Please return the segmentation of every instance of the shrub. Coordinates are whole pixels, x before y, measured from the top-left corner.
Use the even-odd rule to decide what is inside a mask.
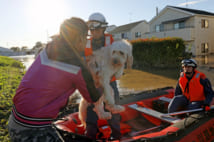
[[[148,67],[167,68],[174,68],[179,66],[182,59],[190,57],[190,54],[186,53],[185,50],[185,46],[184,41],[180,38],[152,38],[150,39],[140,39],[131,41],[131,42],[133,46],[134,66],[136,68]]]

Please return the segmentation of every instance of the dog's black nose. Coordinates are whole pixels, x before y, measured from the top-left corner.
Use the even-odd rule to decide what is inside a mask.
[[[114,59],[113,62],[113,64],[118,64],[119,63],[117,59]]]

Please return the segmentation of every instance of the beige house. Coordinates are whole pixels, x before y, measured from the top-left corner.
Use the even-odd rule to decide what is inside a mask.
[[[141,37],[143,38],[147,38],[156,37],[160,38],[167,37],[179,37],[183,39],[185,41],[186,45],[186,51],[188,52],[192,52],[193,55],[206,55],[210,53],[214,53],[214,13],[211,13],[206,11],[191,9],[184,8],[171,6],[167,6],[157,15],[149,22],[150,28],[150,32],[146,33]]]
[[[141,38],[143,37],[141,36],[147,32],[149,32],[149,26],[148,21],[147,23],[144,19],[143,21],[140,21],[124,25],[116,27],[115,29],[109,32],[109,33],[113,35],[114,39],[125,39],[132,40],[140,38]]]

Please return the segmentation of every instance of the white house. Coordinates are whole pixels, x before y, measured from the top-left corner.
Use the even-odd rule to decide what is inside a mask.
[[[105,32],[108,33],[114,30],[116,27],[115,25],[111,25],[107,27]]]
[[[214,42],[213,38],[214,34],[214,13],[212,13],[205,11],[185,8],[170,6],[166,6],[164,9],[149,22],[150,28],[150,32],[146,33],[141,37],[145,38],[158,37],[158,38],[169,37],[179,37],[183,39],[185,41],[186,45],[186,51],[188,52],[192,52],[193,55],[205,55],[210,53],[214,53]]]
[[[140,38],[142,38],[142,35],[147,32],[149,32],[149,26],[148,22],[147,22],[144,20],[140,21],[137,22],[131,23],[124,25],[116,27],[115,29],[109,32],[109,33],[113,35],[114,39],[125,39],[132,40]]]

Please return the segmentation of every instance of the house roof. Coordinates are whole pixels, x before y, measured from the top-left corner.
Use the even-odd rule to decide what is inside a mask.
[[[178,9],[189,12],[195,14],[207,15],[214,16],[214,13],[212,13],[207,11],[192,9],[186,8],[171,6],[167,6],[170,7]]]
[[[142,20],[137,22],[126,24],[127,25],[122,25],[117,27],[113,30],[110,32],[112,34],[120,32],[128,31],[139,24],[139,23],[143,22],[147,22],[144,20]]]
[[[193,16],[186,16],[188,17],[179,18],[166,21],[161,22],[164,24],[172,22],[177,22],[184,21],[190,18],[191,17]]]
[[[209,12],[201,10],[192,9],[179,7],[171,6],[166,6],[165,8],[160,11],[158,15],[152,18],[149,22],[150,23],[154,20],[158,18],[156,17],[160,17],[158,16],[162,14],[160,13],[162,13],[168,9],[168,8],[176,10],[182,11],[190,15],[191,16],[193,16],[197,14],[204,15],[214,16],[214,13]]]

